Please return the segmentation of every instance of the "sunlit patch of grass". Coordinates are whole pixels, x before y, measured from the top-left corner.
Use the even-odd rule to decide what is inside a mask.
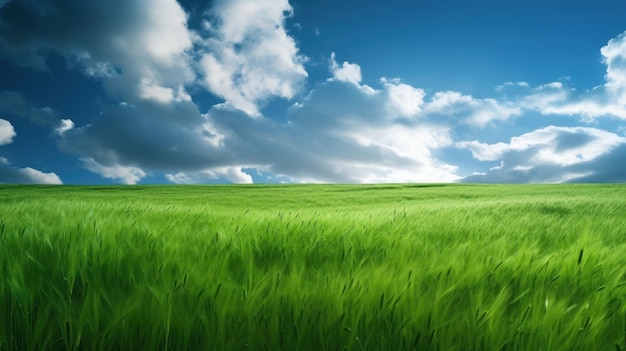
[[[551,186],[433,185],[361,185],[72,187],[1,186],[0,196],[0,350],[107,349],[310,350],[498,350],[503,349],[584,350],[626,350],[626,222],[626,187],[618,185],[555,185]]]

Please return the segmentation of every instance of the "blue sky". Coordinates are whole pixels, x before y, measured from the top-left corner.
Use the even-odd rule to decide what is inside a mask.
[[[615,0],[583,1],[468,1],[230,0],[204,1],[189,0],[0,0],[0,183],[80,184],[337,182],[342,183],[413,182],[486,182],[495,183],[626,182],[626,42],[626,2]]]

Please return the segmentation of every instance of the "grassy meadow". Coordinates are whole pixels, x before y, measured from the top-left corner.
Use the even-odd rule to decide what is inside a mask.
[[[51,186],[0,186],[0,350],[476,350],[626,350],[626,185],[446,185],[134,186],[108,187]]]

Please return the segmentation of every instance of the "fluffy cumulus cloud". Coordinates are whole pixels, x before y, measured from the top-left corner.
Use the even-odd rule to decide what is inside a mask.
[[[357,84],[361,82],[362,77],[360,65],[344,61],[340,66],[335,59],[336,56],[334,52],[331,54],[330,65],[330,70],[333,75],[333,79],[341,81],[351,82]]]
[[[306,162],[320,158],[327,163],[325,177],[317,176],[324,181],[377,182],[411,182],[450,181],[456,179],[455,167],[435,159],[432,151],[451,144],[448,126],[421,119],[417,114],[422,103],[420,91],[396,80],[390,81],[384,80],[382,86],[377,89],[350,81],[332,79],[321,85],[307,96],[302,103],[295,105],[289,113],[292,128],[298,128],[304,132],[300,140],[307,141],[312,147]],[[297,162],[296,168],[282,174],[289,174],[301,170],[310,174],[316,174],[301,162]],[[412,118],[396,119],[398,115]]]
[[[177,183],[199,182],[217,179],[240,183],[249,183],[253,179],[243,168],[252,168],[297,182],[369,182],[392,181],[442,181],[455,179],[454,167],[434,159],[431,150],[451,144],[448,127],[420,121],[398,120],[389,117],[388,105],[393,94],[387,90],[390,83],[378,89],[341,81],[330,80],[322,84],[288,112],[288,122],[280,123],[265,117],[252,118],[244,112],[218,105],[203,115],[192,102],[178,102],[167,109],[155,102],[144,102],[140,105],[122,104],[104,112],[88,126],[70,128],[61,134],[61,145],[65,150],[79,154],[89,169],[105,177],[119,180],[126,183],[135,183],[147,175],[143,170],[164,171],[168,180]]]
[[[481,98],[455,91],[427,92],[398,78],[381,78],[370,85],[363,82],[362,68],[356,63],[338,59],[333,52],[328,63],[329,78],[305,93],[307,60],[284,25],[294,11],[287,0],[216,0],[201,16],[201,27],[190,29],[188,15],[176,0],[39,0],[35,1],[13,0],[0,5],[0,55],[16,64],[45,71],[47,54],[53,52],[64,57],[70,66],[102,84],[111,104],[102,103],[101,112],[87,124],[79,125],[49,107],[35,107],[18,92],[0,92],[0,113],[22,118],[48,130],[63,151],[76,155],[84,168],[105,178],[132,185],[158,174],[174,184],[216,181],[251,183],[255,173],[292,182],[440,182],[460,180],[457,159],[444,158],[447,150],[465,154],[475,168],[484,170],[461,180],[473,182],[542,182],[626,180],[618,165],[626,156],[625,138],[599,128],[554,126],[517,129],[513,138],[487,142],[475,136],[500,130],[530,113],[549,115],[573,115],[587,121],[608,115],[626,120],[626,33],[611,40],[601,50],[606,68],[606,84],[581,93],[561,82],[532,87],[526,83],[506,83],[497,88],[501,97]],[[13,166],[8,159],[0,156],[0,181],[61,183],[56,174]],[[284,115],[273,116],[263,108],[272,99],[290,99],[291,103]],[[16,137],[11,123],[0,119],[0,144],[8,144]],[[218,103],[201,109],[200,98],[208,95]]]
[[[176,0],[133,1],[117,0],[96,0],[92,1],[70,0],[41,0],[34,2],[13,0],[0,7],[0,50],[6,58],[13,59],[16,64],[28,66],[35,69],[46,69],[46,52],[54,52],[63,56],[80,68],[85,74],[103,80],[109,92],[127,99],[151,99],[168,102],[184,94],[182,86],[195,78],[186,52],[192,47],[192,33],[188,30],[186,14]]]
[[[465,182],[551,182],[582,181],[586,179],[601,179],[605,177],[614,178],[614,172],[603,174],[607,168],[605,162],[606,158],[626,157],[624,152],[625,138],[610,132],[588,127],[559,127],[551,126],[511,138],[508,143],[485,144],[478,141],[460,142],[456,144],[458,148],[468,149],[477,160],[484,161],[500,161],[500,166],[492,167],[487,173],[477,174],[464,178]]]
[[[400,79],[395,79],[389,80],[383,77],[381,80],[385,88],[387,97],[388,98],[387,105],[392,116],[399,117],[410,117],[420,113],[424,104],[425,90],[413,87],[407,84],[401,83]]]
[[[10,122],[3,119],[0,119],[0,145],[9,144],[12,142],[16,134],[14,129]]]
[[[85,168],[103,177],[130,184],[139,182],[154,172],[162,172],[168,180],[177,183],[199,182],[220,179],[240,183],[252,183],[252,177],[245,169],[252,168],[289,181],[306,182],[446,181],[456,179],[454,166],[436,160],[431,151],[450,144],[449,128],[433,123],[416,121],[424,103],[424,91],[403,83],[398,79],[382,79],[379,89],[360,84],[360,66],[346,61],[339,65],[332,59],[330,70],[334,78],[322,84],[290,109],[285,123],[261,115],[258,105],[270,97],[294,97],[306,75],[303,57],[299,55],[295,42],[285,31],[284,22],[292,9],[286,1],[231,1],[215,3],[203,32],[197,35],[198,65],[203,85],[211,92],[225,99],[225,103],[215,105],[205,114],[185,92],[152,85],[148,78],[139,78],[139,86],[143,85],[143,98],[131,100],[106,108],[89,125],[77,126],[69,119],[58,120],[55,129],[62,150],[79,155]]]
[[[607,65],[606,76],[607,81],[606,86],[609,92],[615,94],[619,99],[618,103],[622,105],[626,103],[625,99],[626,89],[626,31],[615,38],[611,39],[606,46],[601,49],[601,53],[603,57],[603,62]]]
[[[214,94],[224,99],[227,106],[242,110],[253,116],[260,116],[259,105],[272,97],[293,98],[300,88],[308,74],[303,65],[306,60],[298,51],[295,41],[286,31],[284,23],[286,17],[293,11],[287,0],[218,0],[210,12],[212,18],[205,22],[205,30],[210,36],[202,41],[204,48],[199,65],[204,86]]]

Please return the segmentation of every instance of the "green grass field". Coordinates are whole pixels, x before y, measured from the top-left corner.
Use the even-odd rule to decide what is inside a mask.
[[[626,350],[626,185],[448,185],[137,186],[119,187],[0,186],[0,350],[416,350]]]

